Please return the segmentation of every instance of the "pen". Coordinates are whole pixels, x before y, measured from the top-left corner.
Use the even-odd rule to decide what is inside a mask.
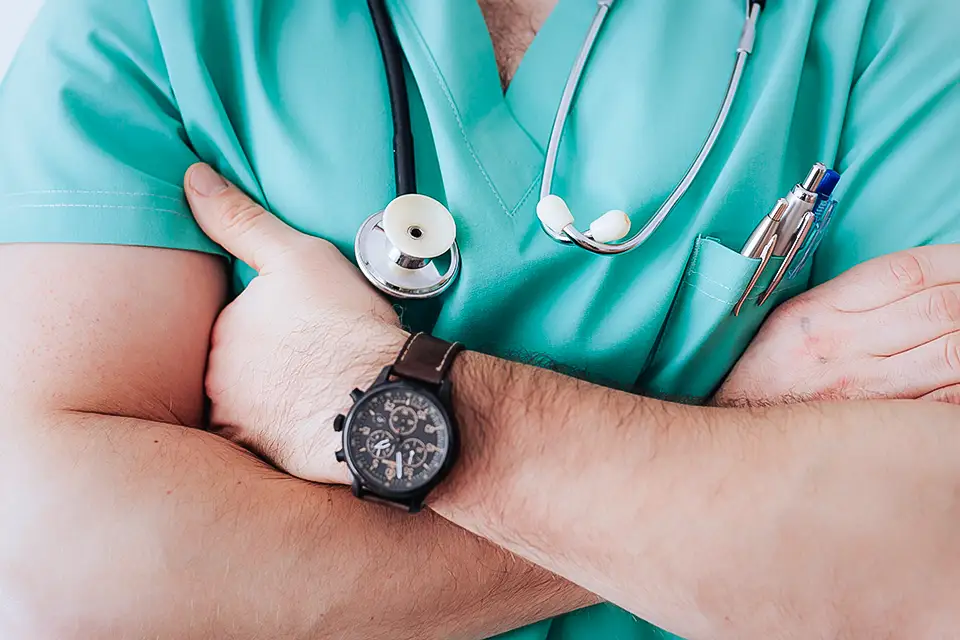
[[[817,189],[818,201],[813,211],[814,217],[813,228],[810,232],[801,255],[793,261],[792,267],[786,276],[789,281],[795,278],[812,257],[818,247],[832,216],[837,203],[833,198],[833,194],[839,183],[841,177],[839,173],[833,170],[828,170]]]
[[[758,302],[758,306],[762,306],[776,290],[797,254],[807,239],[815,221],[815,216],[812,210],[806,212],[801,220],[798,228],[780,266],[765,292],[760,298]]]
[[[750,258],[760,258],[763,250],[771,237],[777,237],[783,219],[790,205],[786,199],[780,198],[770,213],[763,218],[747,240],[740,253],[744,256]]]
[[[767,289],[758,301],[758,306],[762,306],[775,291],[789,271],[792,278],[816,247],[814,242],[809,243],[796,269],[790,271],[798,253],[810,239],[820,234],[825,226],[832,209],[830,205],[833,192],[839,182],[840,177],[838,173],[827,169],[822,163],[816,163],[804,182],[793,189],[787,199],[791,202],[791,208],[784,217],[783,224],[792,229],[791,215],[800,215],[796,223],[796,232],[788,238],[785,253],[777,253],[781,243],[779,239],[773,255],[783,255],[784,259]]]
[[[733,310],[733,314],[737,316],[766,268],[773,257],[784,258],[767,288],[758,301],[758,306],[762,306],[771,296],[786,276],[793,279],[815,250],[836,204],[832,196],[841,176],[836,171],[828,170],[824,164],[816,163],[803,181],[795,186],[786,197],[778,200],[772,211],[764,217],[750,235],[740,252],[743,257],[760,260],[754,273]]]
[[[788,209],[789,205],[786,199],[780,198],[770,213],[765,216],[751,234],[741,250],[741,255],[753,259],[761,259],[754,273],[733,310],[733,315],[738,316],[749,295],[754,288],[761,275],[766,268],[774,252],[774,248],[779,238],[779,230],[784,215]]]
[[[782,226],[789,230],[801,228],[806,214],[814,210],[818,203],[819,198],[817,190],[827,173],[827,169],[824,164],[818,162],[812,168],[803,182],[795,186],[787,196],[788,209],[783,217]],[[779,257],[786,256],[794,244],[794,234],[781,234],[775,247],[773,255]]]

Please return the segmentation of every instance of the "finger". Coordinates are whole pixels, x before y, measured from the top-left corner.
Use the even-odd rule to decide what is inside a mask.
[[[304,236],[257,204],[239,189],[225,180],[208,165],[200,163],[190,167],[185,178],[185,191],[195,218],[205,233],[233,255],[259,272],[291,249]]]
[[[844,311],[856,312],[876,309],[931,287],[949,284],[960,283],[960,245],[933,245],[911,249],[876,258],[855,267],[815,289],[827,299],[840,301],[834,306]]]
[[[919,398],[920,400],[941,402],[960,405],[960,385],[951,385],[951,386],[936,390]]]
[[[875,346],[866,349],[873,355],[891,356],[923,345],[960,329],[960,284],[948,284],[929,288],[875,310],[858,315],[869,322],[858,339],[863,343]]]
[[[918,398],[953,385],[960,384],[960,332],[953,332],[922,345],[886,359],[882,361],[889,383],[897,394],[897,397]]]

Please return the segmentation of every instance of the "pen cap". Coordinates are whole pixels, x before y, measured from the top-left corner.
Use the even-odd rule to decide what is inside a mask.
[[[828,170],[816,189],[817,194],[822,198],[827,199],[831,198],[840,180],[840,174],[833,170]]]
[[[818,162],[812,168],[801,186],[808,191],[815,192],[823,179],[827,173],[827,169],[825,165]]]

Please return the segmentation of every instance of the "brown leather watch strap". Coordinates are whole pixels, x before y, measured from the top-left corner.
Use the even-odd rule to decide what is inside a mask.
[[[407,342],[393,366],[393,373],[398,376],[415,380],[430,384],[439,385],[445,378],[456,357],[465,347],[459,343],[448,343],[424,333],[419,333],[412,336]]]

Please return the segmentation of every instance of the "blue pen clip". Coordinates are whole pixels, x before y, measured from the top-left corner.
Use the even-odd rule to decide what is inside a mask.
[[[794,262],[786,275],[787,280],[794,279],[812,258],[824,236],[838,203],[832,196],[840,180],[840,174],[833,170],[828,170],[817,189],[818,199],[813,211],[814,219],[811,230],[798,258]]]

